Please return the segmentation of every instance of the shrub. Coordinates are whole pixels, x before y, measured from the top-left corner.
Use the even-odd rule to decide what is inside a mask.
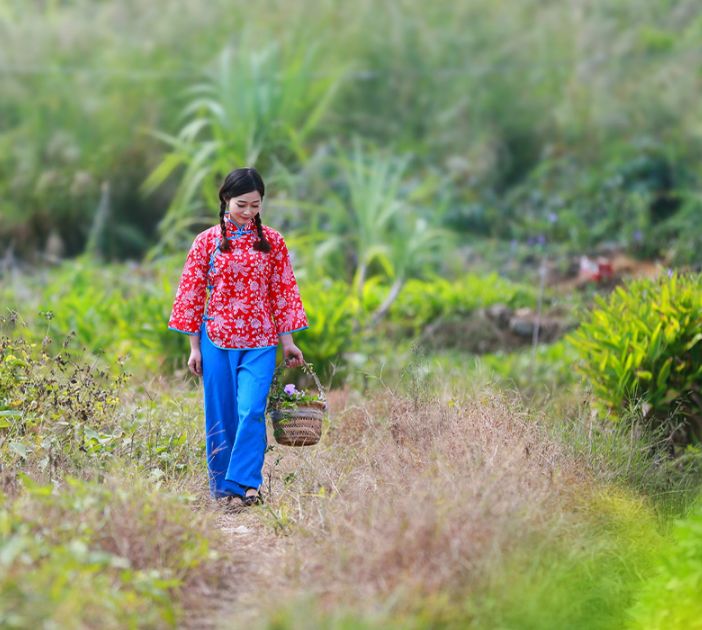
[[[484,308],[498,303],[502,303],[514,308],[534,305],[536,300],[534,291],[529,287],[511,282],[494,273],[489,275],[475,274],[467,274],[455,280],[450,280],[437,276],[428,280],[412,279],[408,280],[398,297],[389,310],[389,319],[396,327],[416,333],[436,318],[469,314],[480,308]],[[378,307],[387,292],[387,288],[379,284],[370,285],[364,295],[363,306],[365,311],[373,311]]]
[[[347,283],[325,279],[317,282],[301,283],[301,293],[306,313],[310,324],[309,328],[295,335],[295,341],[303,352],[306,360],[313,363],[320,377],[338,382],[345,373],[346,359],[345,355],[352,349],[354,326],[354,319],[358,314],[358,301],[352,293],[351,288]]]
[[[3,296],[6,305],[18,311],[31,324],[26,331],[37,342],[47,335],[59,343],[73,330],[77,342],[93,355],[103,355],[105,359],[103,366],[108,369],[117,368],[117,357],[124,356],[128,366],[151,372],[170,366],[181,353],[180,339],[166,326],[175,289],[171,282],[178,272],[168,273],[175,260],[159,261],[159,267],[133,264],[99,265],[87,256],[67,262],[53,270],[44,278],[36,276],[23,276],[21,285],[10,290],[6,289]],[[37,312],[40,316],[39,322],[35,321]]]
[[[179,597],[186,597],[189,584],[202,578],[213,579],[216,556],[210,548],[203,517],[196,517],[184,501],[143,479],[108,478],[105,484],[68,477],[59,491],[25,477],[23,492],[16,498],[5,500],[0,508],[0,600],[0,625],[4,628],[51,627],[91,627],[110,628],[175,626],[181,612]]]
[[[20,337],[0,337],[0,433],[7,441],[7,448],[0,449],[0,460],[15,464],[19,461],[33,459],[32,455],[47,456],[46,464],[50,469],[64,459],[69,460],[88,452],[94,439],[96,444],[100,443],[99,431],[104,429],[118,405],[121,389],[128,376],[124,371],[113,380],[107,373],[80,360],[70,345],[70,335],[58,352],[50,352],[51,341],[47,336],[41,344],[31,343]]]
[[[26,329],[17,328],[14,337],[0,337],[0,466],[6,465],[8,470],[41,472],[52,479],[87,469],[103,469],[112,460],[121,458],[146,469],[157,478],[168,473],[180,475],[187,472],[193,463],[204,457],[204,444],[194,449],[191,436],[201,429],[189,408],[170,409],[147,393],[149,400],[127,405],[124,392],[129,375],[118,362],[120,373],[114,375],[92,363],[72,343],[73,335],[69,335],[58,348],[52,347],[53,341],[47,337],[40,343],[28,342]]]
[[[595,297],[597,306],[588,318],[568,339],[577,349],[581,359],[577,367],[592,386],[596,406],[616,420],[621,419],[626,411],[638,405],[645,409],[644,426],[651,427],[669,424],[670,436],[674,443],[686,443],[702,439],[702,276],[694,274],[681,275],[672,272],[654,279],[641,279],[619,287],[607,298]],[[682,426],[674,430],[678,421]]]

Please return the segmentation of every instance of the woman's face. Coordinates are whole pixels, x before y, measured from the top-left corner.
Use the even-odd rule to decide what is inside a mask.
[[[230,198],[228,204],[227,208],[229,219],[240,225],[245,224],[258,213],[259,213],[262,207],[262,200],[259,191],[253,191],[239,196]]]

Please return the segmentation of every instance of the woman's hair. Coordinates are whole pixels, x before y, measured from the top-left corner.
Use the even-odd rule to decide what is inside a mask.
[[[226,237],[226,227],[224,217],[230,199],[257,190],[263,200],[265,188],[262,178],[256,169],[247,167],[233,170],[226,177],[219,191],[220,207],[220,224],[222,237],[220,249],[226,252],[229,248],[229,243]],[[259,212],[254,217],[259,239],[254,245],[255,249],[265,252],[270,251],[271,246],[264,236]]]

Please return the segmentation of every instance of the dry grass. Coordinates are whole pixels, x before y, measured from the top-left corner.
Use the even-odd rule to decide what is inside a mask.
[[[450,596],[466,589],[515,545],[528,543],[532,534],[543,533],[574,484],[585,480],[578,467],[517,402],[489,388],[474,392],[453,393],[434,389],[430,396],[404,395],[388,390],[364,401],[350,391],[331,392],[332,425],[319,446],[303,449],[276,447],[267,460],[271,498],[260,514],[279,532],[286,535],[283,553],[267,566],[269,592],[276,597],[265,605],[274,607],[284,596],[314,595],[329,608],[346,605],[367,608],[391,601],[397,610],[410,610],[412,600]]]

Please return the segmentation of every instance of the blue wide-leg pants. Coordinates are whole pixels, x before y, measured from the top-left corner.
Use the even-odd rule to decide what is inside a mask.
[[[263,482],[262,471],[267,443],[265,413],[266,404],[275,368],[277,346],[248,349],[222,349],[209,340],[204,321],[200,330],[207,458],[210,495],[217,498],[233,494],[243,496],[247,488],[259,488]]]

